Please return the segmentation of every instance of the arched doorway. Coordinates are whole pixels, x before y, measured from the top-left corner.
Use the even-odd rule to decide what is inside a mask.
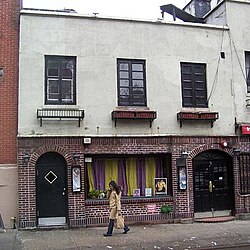
[[[37,222],[38,226],[63,225],[67,224],[67,216],[68,212],[67,205],[67,165],[65,160],[62,156],[58,154],[53,152],[49,152],[42,155],[38,160],[36,164],[36,185],[37,217]]]
[[[232,157],[224,152],[217,150],[209,150],[201,153],[193,159],[193,169],[194,191],[194,212],[201,212],[229,210],[233,211],[234,207],[233,177],[233,172]]]

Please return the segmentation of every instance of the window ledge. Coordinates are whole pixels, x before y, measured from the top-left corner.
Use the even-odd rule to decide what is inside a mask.
[[[157,196],[153,197],[138,197],[134,198],[128,197],[123,197],[121,200],[122,204],[140,203],[146,203],[151,202],[149,203],[156,202],[171,202],[173,201],[173,197],[171,196],[166,196],[162,197]],[[108,205],[109,203],[110,202],[106,199],[89,199],[85,200],[85,206],[92,205]]]
[[[201,112],[183,111],[179,111],[181,112],[177,113],[177,119],[180,123],[180,127],[182,127],[182,124],[183,120],[207,120],[211,122],[211,127],[213,127],[213,124],[215,120],[219,119],[219,113],[217,112],[207,112],[199,111]]]
[[[150,109],[149,107],[143,106],[117,106],[115,109],[115,110],[120,111],[129,111],[127,110],[132,111],[149,111]]]
[[[141,119],[149,120],[150,122],[150,128],[152,125],[152,121],[157,118],[157,114],[156,111],[144,110],[127,110],[123,109],[125,110],[113,110],[111,114],[112,118],[115,122],[115,128],[118,119]]]

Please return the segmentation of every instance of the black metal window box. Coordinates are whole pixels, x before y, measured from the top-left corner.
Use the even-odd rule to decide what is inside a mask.
[[[83,120],[84,116],[84,110],[80,109],[50,109],[44,108],[46,109],[37,109],[37,119],[40,119],[40,127],[42,127],[42,120],[45,119],[77,119],[79,122],[79,128],[80,126],[80,121]]]
[[[152,121],[157,118],[157,114],[156,111],[151,111],[127,110],[113,110],[111,114],[112,118],[115,122],[115,126],[116,128],[116,123],[118,119],[142,119],[149,120],[150,122],[150,128],[152,125]]]
[[[183,120],[207,120],[211,122],[211,127],[213,127],[213,124],[215,120],[219,119],[219,115],[218,112],[180,112],[178,113],[177,114],[177,119],[180,123],[180,127],[182,127],[182,124]]]

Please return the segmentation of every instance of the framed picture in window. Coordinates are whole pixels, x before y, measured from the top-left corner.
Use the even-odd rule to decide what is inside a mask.
[[[133,189],[133,197],[140,197],[140,189]]]
[[[80,166],[73,166],[71,171],[72,179],[72,192],[81,192],[81,170]]]
[[[167,178],[154,178],[154,194],[157,195],[166,195],[167,193]]]
[[[151,197],[152,195],[152,188],[145,188],[145,196],[147,197]]]

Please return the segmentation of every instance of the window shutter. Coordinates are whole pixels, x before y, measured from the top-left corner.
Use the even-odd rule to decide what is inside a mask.
[[[206,81],[206,65],[204,64],[181,63],[181,72],[182,94],[182,106],[185,107],[198,107],[203,108],[207,107]]]

